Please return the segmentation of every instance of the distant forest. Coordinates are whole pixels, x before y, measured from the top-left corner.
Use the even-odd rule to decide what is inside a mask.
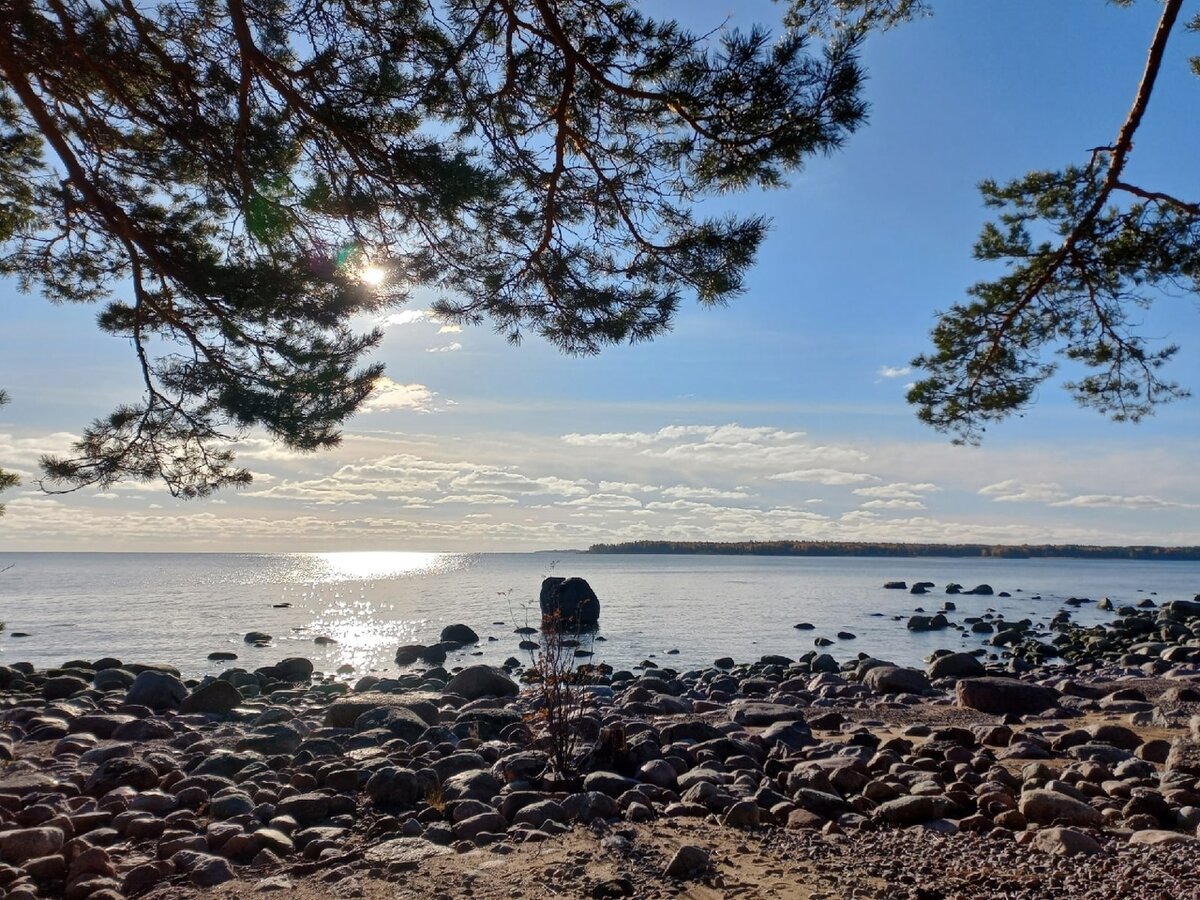
[[[1030,558],[1131,559],[1144,560],[1200,560],[1200,547],[1124,546],[1104,546],[1073,544],[1011,545],[809,541],[729,542],[642,541],[589,546],[588,553],[609,554],[702,554],[725,555],[890,557],[944,557],[1021,559]]]

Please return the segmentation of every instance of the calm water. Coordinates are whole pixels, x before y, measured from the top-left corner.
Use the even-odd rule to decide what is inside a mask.
[[[443,625],[463,621],[482,635],[481,656],[452,656],[447,665],[477,661],[498,662],[517,653],[515,626],[537,623],[537,592],[547,574],[586,576],[603,601],[596,658],[624,668],[648,657],[680,669],[706,665],[720,655],[748,661],[768,652],[796,656],[813,647],[813,638],[847,629],[858,636],[828,649],[840,659],[862,652],[912,665],[938,647],[974,647],[976,638],[951,631],[913,635],[891,617],[941,607],[945,582],[988,583],[1013,598],[956,596],[956,620],[994,608],[1009,618],[1048,620],[1068,597],[1112,598],[1118,605],[1150,596],[1157,602],[1193,597],[1200,589],[1200,563],[1055,560],[789,558],[551,554],[441,554],[387,552],[316,554],[1,554],[0,595],[0,663],[28,660],[39,666],[111,655],[129,661],[170,663],[193,676],[228,666],[205,660],[210,651],[233,651],[248,669],[294,655],[307,656],[326,672],[348,662],[359,672],[390,670],[397,644],[435,642]],[[881,589],[884,580],[935,581],[939,589],[923,597]],[[254,649],[241,639],[251,629],[274,635],[274,646]],[[1079,622],[1103,621],[1109,615],[1086,605],[1072,613]],[[339,643],[323,648],[312,641],[321,634]],[[812,621],[816,631],[796,631],[793,624]]]

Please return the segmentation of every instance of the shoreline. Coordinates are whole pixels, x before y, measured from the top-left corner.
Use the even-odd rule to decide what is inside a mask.
[[[715,665],[683,674],[660,666],[605,675],[588,687],[576,726],[582,735],[579,780],[554,774],[539,736],[538,688],[519,689],[503,670],[471,665],[457,674],[427,664],[394,679],[366,676],[350,687],[297,658],[184,683],[166,667],[78,660],[56,670],[0,667],[0,884],[11,898],[249,896],[275,888],[307,896],[621,896],[870,897],[1113,896],[1113,871],[1137,871],[1121,897],[1199,896],[1200,878],[1194,871],[1200,813],[1200,633],[1200,603],[1179,601],[1160,608],[1127,611],[1118,630],[1063,630],[1078,659],[1054,665],[1029,661],[1013,643],[1009,665],[982,666],[972,653],[944,653],[922,672],[867,657],[840,662],[821,653]],[[925,864],[929,853],[951,854],[955,865],[934,871]],[[564,859],[551,873],[532,863],[544,856]],[[491,866],[505,878],[479,880]]]

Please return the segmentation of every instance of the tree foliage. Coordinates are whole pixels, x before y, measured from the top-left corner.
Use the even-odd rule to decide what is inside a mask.
[[[1083,373],[1064,385],[1081,405],[1095,409],[1119,421],[1138,421],[1162,403],[1188,394],[1162,371],[1178,347],[1154,344],[1140,329],[1142,311],[1163,294],[1200,293],[1200,203],[1129,183],[1123,175],[1159,74],[1168,38],[1177,26],[1182,0],[1166,0],[1130,112],[1111,144],[1092,149],[1086,163],[1052,171],[1033,172],[1004,184],[989,179],[980,184],[985,205],[998,211],[996,220],[986,224],[974,250],[978,260],[1003,262],[1008,270],[1000,277],[978,283],[967,291],[971,299],[942,312],[932,333],[933,349],[912,362],[924,374],[907,393],[921,420],[963,442],[977,442],[988,425],[1030,405],[1038,388],[1059,370],[1055,354]],[[1185,26],[1200,31],[1200,15]],[[1191,59],[1191,68],[1200,75],[1200,58]]]
[[[457,322],[490,321],[514,342],[532,330],[570,353],[592,353],[608,343],[652,338],[668,327],[684,295],[715,304],[738,294],[767,224],[761,217],[697,219],[692,204],[705,194],[779,184],[811,155],[835,150],[864,117],[853,33],[813,45],[801,30],[773,39],[763,30],[696,37],[673,22],[652,19],[621,0],[26,0],[0,3],[0,270],[57,302],[102,303],[99,327],[130,342],[144,381],[143,396],[88,426],[72,457],[43,460],[48,484],[65,489],[132,478],[164,480],[174,494],[189,497],[250,480],[234,461],[229,441],[257,426],[294,448],[310,451],[337,443],[339,426],[369,395],[382,370],[365,361],[381,334],[354,324],[398,302],[417,284],[439,289],[438,315]]]
[[[14,474],[0,468],[0,492],[15,486],[19,483],[18,477]],[[9,396],[2,390],[0,390],[0,408],[9,402]],[[0,504],[0,516],[4,515],[5,509],[4,504]]]

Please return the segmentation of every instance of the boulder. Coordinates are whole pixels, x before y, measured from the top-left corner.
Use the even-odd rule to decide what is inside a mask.
[[[543,628],[568,631],[595,630],[598,626],[600,602],[585,578],[575,578],[547,577],[542,584],[539,599]]]
[[[442,701],[440,695],[423,693],[393,694],[367,691],[337,699],[327,708],[325,716],[325,725],[337,728],[349,728],[354,726],[360,716],[369,711],[379,708],[395,708],[412,710],[428,724],[436,724],[438,720],[438,703]]]
[[[973,654],[961,652],[944,655],[935,659],[928,665],[927,672],[929,678],[934,679],[946,677],[957,678],[985,676],[986,670],[982,664]]]
[[[292,657],[281,660],[273,668],[277,677],[283,680],[296,683],[310,680],[314,669],[313,663],[305,657]]]
[[[440,642],[447,643],[453,643],[461,645],[471,645],[479,642],[479,636],[474,630],[464,624],[455,624],[444,627],[441,632],[440,637]]]
[[[243,697],[239,690],[230,682],[218,679],[208,684],[199,686],[182,701],[180,708],[182,713],[196,713],[225,714],[242,704]]]
[[[1059,692],[1048,687],[1031,684],[1014,679],[991,677],[966,678],[956,682],[957,705],[992,714],[1025,714],[1038,713],[1057,705]]]
[[[901,797],[882,803],[873,812],[874,816],[890,824],[903,827],[922,823],[945,817],[954,809],[953,803],[945,797],[933,795],[914,795]]]
[[[925,674],[917,670],[893,666],[876,666],[867,671],[863,679],[865,685],[878,693],[922,693],[930,688],[930,683]]]
[[[1092,855],[1101,851],[1101,844],[1088,834],[1071,828],[1053,827],[1040,830],[1034,834],[1031,844],[1036,850],[1055,855]]]
[[[670,878],[681,879],[687,879],[706,873],[710,866],[709,852],[699,847],[688,844],[679,848],[673,856],[665,869],[665,875]]]
[[[516,696],[519,692],[519,687],[502,669],[485,665],[468,666],[449,680],[445,688],[446,692],[460,695],[470,700],[486,697],[501,697]]]
[[[21,829],[7,832],[0,839],[0,858],[11,863],[19,863],[32,859],[58,853],[64,845],[64,832],[56,827],[45,826]]]
[[[187,688],[179,678],[168,673],[152,670],[146,670],[138,674],[129,688],[124,701],[127,705],[141,705],[159,711],[171,708],[179,708],[188,694]]]
[[[911,616],[907,623],[908,630],[919,631],[941,630],[949,627],[949,621],[942,613],[938,613],[932,616],[916,615]]]
[[[1104,820],[1100,811],[1088,804],[1052,790],[1036,789],[1023,792],[1020,798],[1018,809],[1028,821],[1048,825],[1060,825],[1090,827],[1102,827]]]

